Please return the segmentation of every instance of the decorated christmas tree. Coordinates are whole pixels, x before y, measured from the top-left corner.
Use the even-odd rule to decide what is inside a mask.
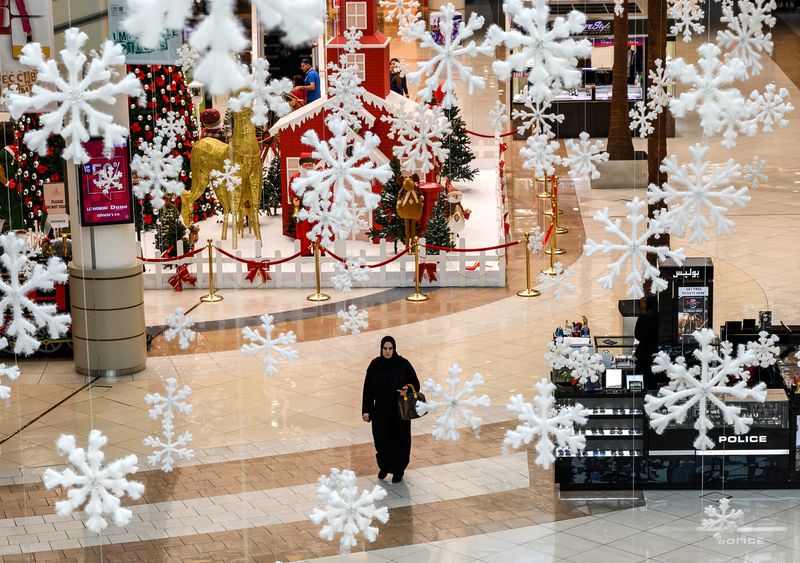
[[[454,104],[453,108],[443,110],[453,131],[442,139],[442,147],[449,150],[448,158],[443,164],[440,170],[440,176],[449,178],[450,181],[473,180],[478,171],[477,168],[473,168],[469,165],[474,161],[475,156],[471,149],[471,141],[466,129],[466,125],[462,117],[458,106]]]
[[[452,234],[449,228],[448,221],[445,211],[447,203],[444,190],[439,195],[438,200],[434,206],[431,215],[428,219],[424,236],[426,240],[426,244],[444,247],[452,247]],[[438,254],[439,250],[427,250],[427,254]]]
[[[373,214],[373,220],[374,224],[367,233],[370,238],[375,239],[383,238],[394,243],[394,249],[397,253],[397,246],[399,241],[404,241],[405,233],[404,220],[396,215],[397,196],[401,188],[402,180],[402,175],[399,161],[393,157],[390,164],[393,174],[391,178],[383,185],[380,204]]]
[[[278,153],[272,159],[264,175],[262,195],[261,209],[266,211],[268,215],[277,215],[277,211],[281,205],[281,173],[280,154]]]

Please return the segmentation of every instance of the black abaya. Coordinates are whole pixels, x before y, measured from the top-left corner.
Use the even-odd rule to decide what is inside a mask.
[[[373,360],[367,370],[363,390],[362,413],[368,413],[370,417],[378,467],[383,472],[390,473],[397,477],[402,475],[409,463],[411,447],[411,430],[410,421],[401,419],[399,415],[398,400],[400,395],[397,391],[407,384],[413,385],[415,390],[419,391],[419,380],[410,362],[396,353],[389,359],[378,357]]]

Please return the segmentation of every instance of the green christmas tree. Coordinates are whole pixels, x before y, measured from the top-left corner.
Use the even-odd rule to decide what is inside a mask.
[[[266,211],[268,215],[277,215],[277,211],[281,204],[281,174],[280,153],[277,153],[272,159],[264,177],[262,195],[261,209]]]
[[[454,104],[453,108],[442,110],[450,123],[452,131],[450,135],[445,136],[442,140],[442,146],[450,151],[440,170],[440,177],[448,177],[450,181],[473,180],[479,169],[469,166],[474,161],[475,156],[471,149],[471,141],[466,129],[466,125],[462,117],[458,106]]]
[[[171,203],[167,203],[160,211],[156,225],[156,233],[155,242],[159,252],[165,257],[174,257],[178,255],[178,240],[183,240],[183,252],[187,252],[191,250],[188,240],[186,237],[187,229],[183,224],[180,215],[180,211],[179,207]]]
[[[446,207],[447,203],[444,190],[440,193],[437,201],[432,210],[431,216],[428,219],[424,236],[426,240],[426,244],[443,247],[453,247],[452,238],[452,234],[449,228],[448,221],[446,214]],[[439,250],[427,250],[427,254],[438,254]]]
[[[402,186],[402,175],[399,161],[393,157],[390,164],[393,173],[391,178],[383,185],[380,204],[373,214],[374,225],[368,230],[368,236],[372,239],[383,238],[394,243],[394,249],[396,253],[399,240],[404,242],[405,233],[404,220],[396,215],[397,196]]]

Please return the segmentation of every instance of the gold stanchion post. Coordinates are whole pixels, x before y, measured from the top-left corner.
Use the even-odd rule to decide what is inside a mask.
[[[558,194],[557,185],[554,185],[552,203],[553,201],[553,208],[550,217],[553,228],[550,239],[551,243],[550,248],[546,249],[545,253],[549,255],[562,255],[566,253],[565,249],[558,247],[558,216],[559,212],[558,201]],[[552,267],[552,259],[551,261],[551,269]]]
[[[212,303],[218,302],[223,300],[222,296],[216,294],[214,284],[213,255],[213,240],[209,238],[207,241],[208,259],[209,293],[199,299],[201,302]]]
[[[548,176],[545,174],[542,180],[543,182],[544,191],[537,193],[537,197],[541,199],[550,199],[552,196],[552,191],[548,191]]]
[[[524,239],[526,259],[526,289],[518,291],[516,295],[523,297],[535,297],[541,295],[540,291],[531,288],[531,256],[529,244],[530,240],[530,232],[524,232]]]
[[[321,292],[321,283],[320,260],[320,246],[318,241],[314,241],[312,244],[314,250],[315,264],[315,281],[316,291],[307,297],[307,300],[314,302],[321,302],[329,300],[330,296]]]
[[[419,256],[419,237],[415,236],[412,240],[412,246],[414,253],[414,257],[415,271],[414,275],[415,283],[415,293],[406,297],[406,301],[417,302],[421,302],[426,301],[430,298],[428,296],[420,292],[420,279]]]

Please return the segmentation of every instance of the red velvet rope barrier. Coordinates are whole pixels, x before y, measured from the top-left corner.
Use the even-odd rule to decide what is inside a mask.
[[[492,134],[492,135],[483,134],[471,131],[472,130],[465,129],[466,132],[471,135],[482,138],[492,138],[496,137]],[[517,131],[512,131],[498,135],[502,138],[502,137],[506,137],[514,134]]]
[[[341,263],[346,263],[346,260],[333,253],[332,251],[322,248],[321,249],[322,255],[327,254],[334,259]]]
[[[246,264],[263,264],[267,266],[272,266],[281,264],[292,260],[300,256],[301,256],[301,250],[291,256],[274,261],[264,260],[259,261],[241,258],[220,248],[215,248],[218,252],[238,262]]]
[[[477,248],[467,248],[445,247],[430,245],[422,245],[429,250],[436,250],[450,252],[454,251],[457,252],[479,252],[507,248],[519,244],[521,241],[513,241],[511,242],[491,247]]]
[[[176,257],[158,258],[148,258],[138,257],[139,260],[146,263],[161,263],[174,262],[188,258],[192,257],[204,251],[208,247],[204,246],[184,254]]]
[[[407,248],[394,256],[382,262],[375,264],[362,266],[364,267],[373,269],[382,267],[398,259],[409,252]],[[342,263],[346,263],[346,260],[338,256],[329,250],[323,248],[323,252],[327,254],[336,260]]]
[[[548,229],[545,237],[543,241],[543,246],[546,246],[552,233],[553,229],[553,225],[552,222]]]

